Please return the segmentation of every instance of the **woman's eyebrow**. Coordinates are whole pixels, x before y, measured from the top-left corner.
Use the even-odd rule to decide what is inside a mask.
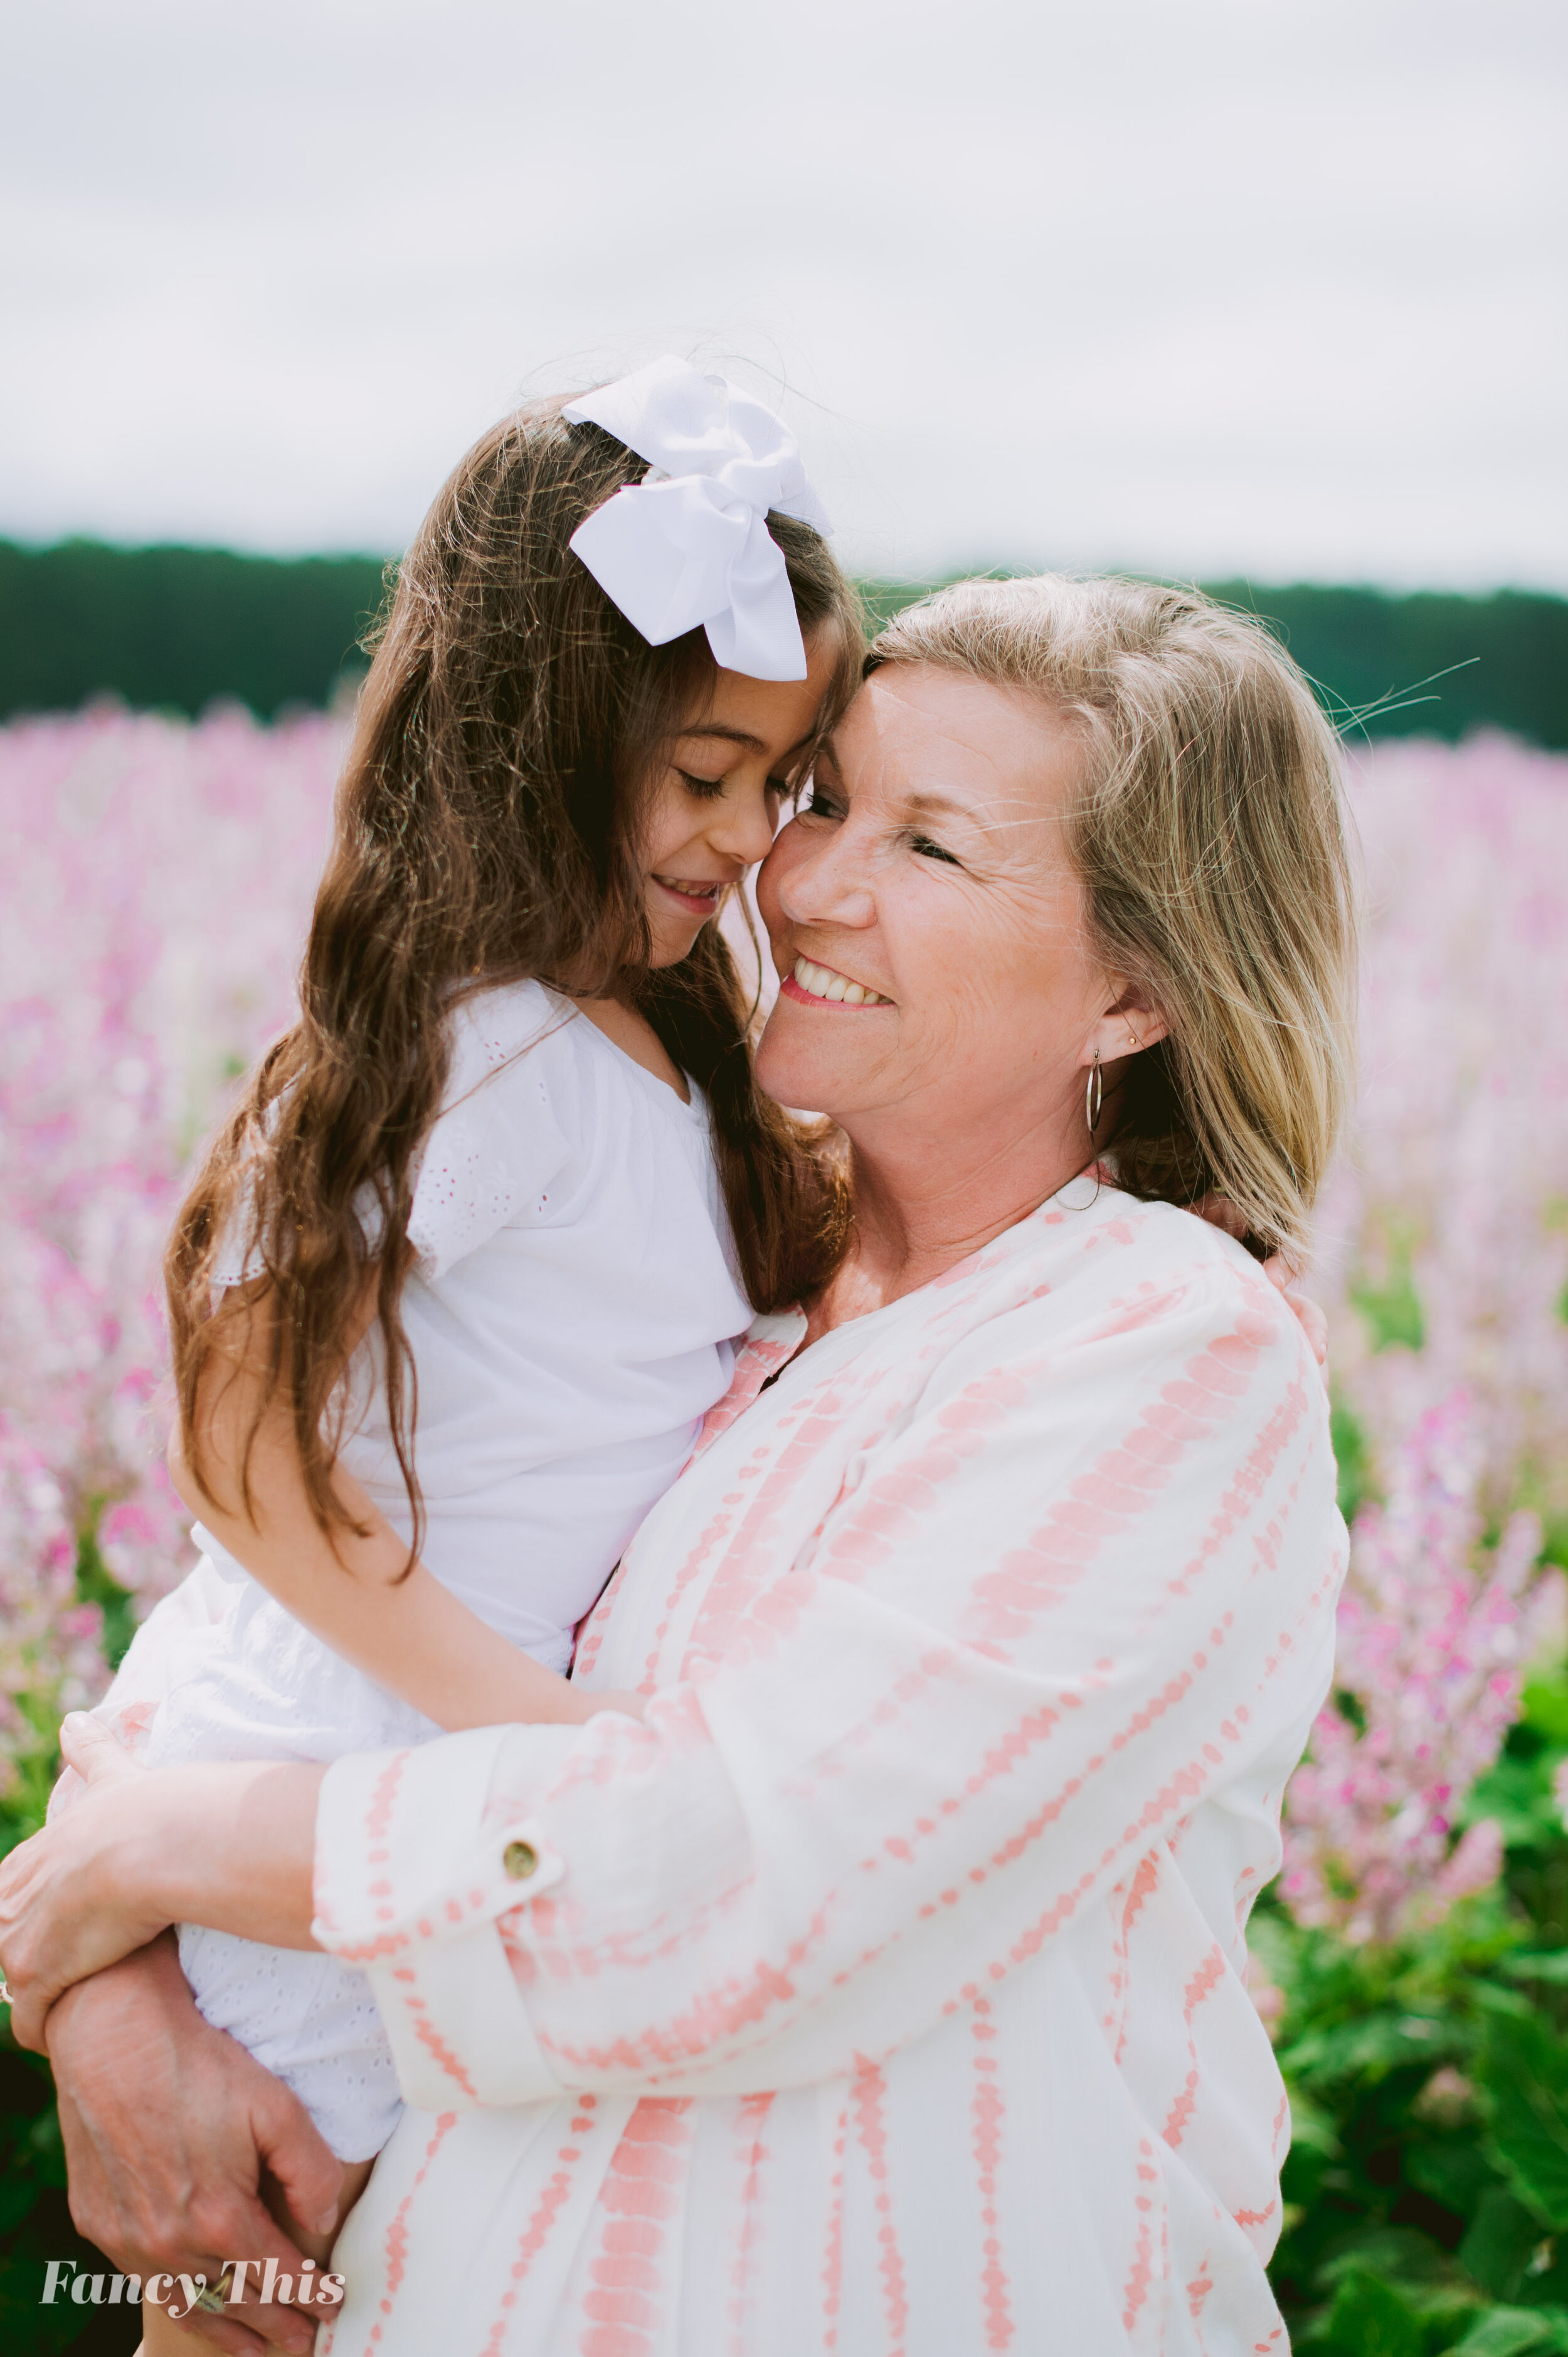
[[[968,805],[939,791],[917,790],[903,796],[904,808],[921,814],[937,813],[972,819],[974,813]]]

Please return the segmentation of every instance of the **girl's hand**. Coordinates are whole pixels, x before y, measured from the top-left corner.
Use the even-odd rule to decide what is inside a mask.
[[[1326,1314],[1318,1303],[1297,1288],[1294,1273],[1282,1256],[1275,1255],[1263,1264],[1263,1273],[1277,1288],[1298,1319],[1319,1368],[1326,1390],[1328,1384],[1328,1329]]]
[[[136,1849],[145,1772],[102,1725],[82,1713],[67,1717],[61,1728],[61,1751],[86,1785],[73,1805],[0,1862],[0,1964],[12,2004],[12,2029],[20,2045],[45,2052],[45,2026],[49,2009],[63,1991],[145,1945],[166,1927],[167,1918],[154,1911],[122,1869]]]
[[[1294,1272],[1282,1255],[1276,1254],[1262,1264],[1262,1272],[1278,1289],[1298,1319],[1327,1387],[1328,1330],[1326,1318],[1319,1303],[1298,1289]],[[1209,1223],[1217,1225],[1238,1241],[1245,1241],[1246,1223],[1233,1203],[1222,1195],[1209,1194],[1192,1206],[1194,1212]]]
[[[605,1711],[615,1711],[642,1721],[646,1716],[648,1697],[633,1691],[601,1691],[570,1687],[574,1701],[574,1716],[585,1721]]]

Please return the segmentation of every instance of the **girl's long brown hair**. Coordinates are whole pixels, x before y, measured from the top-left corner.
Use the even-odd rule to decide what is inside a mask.
[[[457,998],[495,985],[536,977],[577,996],[615,994],[636,1005],[711,1101],[719,1168],[746,1292],[758,1310],[790,1303],[822,1283],[842,1252],[845,1215],[840,1182],[814,1138],[754,1087],[748,996],[714,921],[679,967],[652,969],[637,846],[640,804],[661,745],[699,713],[716,672],[703,632],[652,649],[610,603],[567,544],[582,520],[646,468],[597,425],[564,424],[556,400],[512,414],[482,437],[445,486],[400,568],[363,690],[300,979],[300,1020],[263,1058],[182,1206],[165,1261],[175,1369],[186,1462],[202,1480],[196,1405],[210,1361],[262,1360],[267,1404],[287,1404],[311,1504],[324,1530],[344,1520],[331,1486],[349,1336],[372,1271],[390,1426],[421,1546],[423,1515],[413,1456],[417,1387],[399,1308],[410,1258],[404,1238],[412,1200],[411,1164],[439,1108],[447,1069],[446,1018]],[[830,726],[857,683],[862,637],[854,594],[817,533],[777,513],[768,526],[784,554],[803,632],[829,634],[839,657],[822,722]],[[258,1284],[214,1301],[213,1271],[242,1235]]]

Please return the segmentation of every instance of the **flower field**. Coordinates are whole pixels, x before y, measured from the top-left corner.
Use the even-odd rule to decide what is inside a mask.
[[[1568,761],[1486,737],[1453,748],[1410,741],[1366,749],[1351,764],[1369,905],[1361,1112],[1323,1211],[1314,1286],[1331,1312],[1337,1444],[1355,1545],[1341,1619],[1340,1685],[1289,1794],[1285,1871],[1256,1919],[1254,1989],[1291,2083],[1296,2126],[1277,2277],[1300,2347],[1385,2357],[1568,2351]],[[110,708],[0,729],[0,1773],[8,1840],[34,1823],[51,1778],[59,1713],[100,1692],[138,1616],[184,1572],[189,1546],[160,1464],[165,1409],[158,1256],[185,1168],[235,1078],[286,1021],[345,725],[314,716],[263,730],[237,711],[188,726]],[[71,2248],[45,2075],[13,2050],[0,2103],[0,2335],[15,2349],[66,2346],[70,2320],[36,2308],[36,2255]]]

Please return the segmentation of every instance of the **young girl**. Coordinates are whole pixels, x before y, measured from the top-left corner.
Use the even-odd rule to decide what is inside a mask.
[[[364,694],[303,970],[300,1023],[267,1055],[182,1208],[166,1264],[180,1416],[170,1465],[230,1598],[221,1620],[198,1632],[150,1732],[148,1760],[331,1757],[509,1719],[583,1718],[607,1706],[566,1684],[574,1634],[641,1517],[677,1475],[753,1312],[799,1299],[832,1265],[843,1224],[834,1185],[789,1120],[754,1090],[746,996],[715,920],[727,891],[769,847],[779,803],[859,676],[854,598],[824,544],[793,445],[776,417],[723,383],[667,360],[582,402],[537,404],[487,434],[441,492],[406,559]],[[396,2075],[365,1979],[333,1960],[184,1928],[179,1954],[202,2011],[295,2090],[342,2160],[368,2164],[397,2117]]]

